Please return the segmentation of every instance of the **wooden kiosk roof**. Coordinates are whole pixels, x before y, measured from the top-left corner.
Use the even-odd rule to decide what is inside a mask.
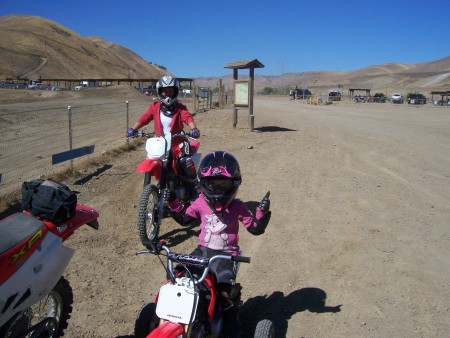
[[[225,66],[223,67],[225,68],[238,69],[259,68],[263,68],[265,67],[261,62],[256,59],[251,59],[247,60],[237,61],[232,62]]]

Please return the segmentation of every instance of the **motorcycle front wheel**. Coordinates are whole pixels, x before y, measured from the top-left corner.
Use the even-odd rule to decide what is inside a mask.
[[[157,238],[159,230],[159,224],[158,220],[159,214],[158,210],[159,206],[159,191],[157,187],[149,183],[144,189],[141,195],[140,200],[138,215],[138,223],[139,236],[143,244],[148,241],[153,241]]]
[[[159,324],[159,319],[156,314],[156,303],[145,303],[139,312],[136,319],[134,332],[135,334],[135,338],[144,338],[156,328]]]
[[[58,338],[63,334],[63,330],[67,328],[68,324],[68,320],[72,311],[73,296],[72,289],[69,283],[65,278],[61,278],[50,293],[45,296],[42,300],[21,312],[17,314],[6,323],[0,330],[0,337],[20,337],[35,338],[33,337]]]
[[[255,331],[254,338],[274,338],[275,336],[275,328],[273,322],[267,319],[265,319],[258,322]]]

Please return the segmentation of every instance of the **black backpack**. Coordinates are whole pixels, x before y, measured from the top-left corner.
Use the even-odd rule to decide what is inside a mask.
[[[28,182],[23,182],[22,187],[22,209],[28,211],[37,218],[50,221],[57,223],[63,222],[75,216],[77,200],[76,193],[72,191],[65,185],[56,181],[39,179]]]

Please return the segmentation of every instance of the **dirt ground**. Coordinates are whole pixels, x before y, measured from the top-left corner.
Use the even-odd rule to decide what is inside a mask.
[[[266,317],[275,323],[277,337],[447,337],[450,330],[449,310],[450,292],[450,232],[448,224],[450,209],[450,107],[420,106],[339,102],[326,106],[311,106],[284,98],[257,98],[254,105],[255,132],[248,131],[248,110],[240,109],[237,128],[232,129],[232,110],[211,110],[194,116],[202,134],[200,151],[204,154],[217,149],[229,150],[240,162],[244,181],[237,196],[253,206],[270,190],[272,219],[265,234],[255,237],[242,228],[240,242],[244,255],[253,257],[251,264],[241,264],[238,278],[243,287],[243,304],[241,315],[246,337],[251,337],[257,321]],[[143,146],[87,168],[76,177],[69,178],[66,183],[79,192],[78,201],[95,207],[101,214],[99,231],[84,226],[66,244],[75,249],[75,255],[65,275],[74,289],[73,311],[65,337],[132,337],[135,316],[142,305],[154,297],[166,275],[156,256],[134,254],[141,249],[136,225],[138,200],[142,189],[143,175],[134,171],[145,155]],[[162,224],[161,235],[175,251],[189,253],[195,246],[199,228],[183,228],[167,217]]]

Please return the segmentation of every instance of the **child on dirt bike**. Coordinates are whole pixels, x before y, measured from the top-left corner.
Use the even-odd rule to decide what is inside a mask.
[[[200,138],[200,132],[195,123],[193,117],[185,105],[178,102],[177,99],[179,92],[179,81],[169,76],[163,76],[156,84],[157,93],[159,100],[151,104],[144,114],[140,116],[134,125],[127,130],[126,137],[137,137],[139,129],[153,121],[154,121],[154,128],[156,136],[162,136],[170,132],[173,134],[182,133],[184,124],[188,125],[191,130],[188,135],[194,138]],[[189,182],[195,186],[196,180],[196,168],[190,156],[184,151],[185,147],[179,148],[179,142],[172,142],[172,151],[179,160],[180,165],[187,176]]]
[[[250,212],[244,202],[235,198],[242,180],[238,162],[234,156],[224,151],[214,151],[203,158],[198,171],[201,195],[189,206],[185,208],[176,197],[168,191],[165,196],[173,217],[182,225],[192,225],[197,218],[201,220],[198,246],[191,254],[197,256],[210,257],[219,254],[239,255],[240,251],[238,240],[239,220],[252,235],[259,235],[264,233],[271,217],[269,193],[263,198],[256,210],[255,216]],[[218,291],[222,298],[224,311],[223,316],[227,330],[232,337],[237,337],[240,331],[237,313],[240,300],[241,290],[240,284],[236,282],[237,267],[234,262],[219,261],[212,269],[216,275]]]

